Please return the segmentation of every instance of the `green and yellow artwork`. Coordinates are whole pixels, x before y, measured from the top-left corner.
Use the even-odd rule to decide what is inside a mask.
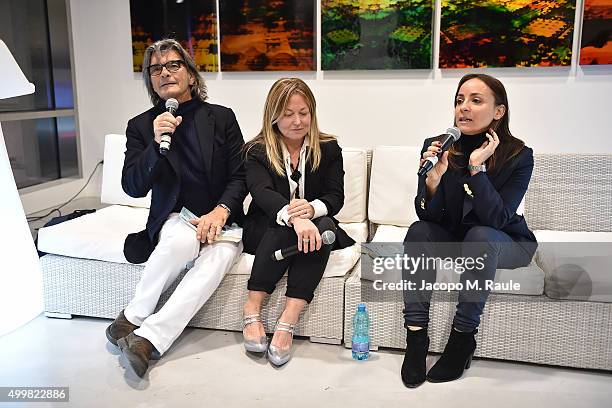
[[[439,68],[524,67],[570,66],[571,62],[576,0],[442,0]]]
[[[321,5],[321,70],[372,70],[395,69],[430,69],[432,65],[432,36],[433,0],[322,0]]]

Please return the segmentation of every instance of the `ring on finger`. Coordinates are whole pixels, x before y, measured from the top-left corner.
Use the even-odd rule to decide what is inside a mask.
[[[303,242],[309,243],[307,242],[311,241],[307,238],[303,238]]]

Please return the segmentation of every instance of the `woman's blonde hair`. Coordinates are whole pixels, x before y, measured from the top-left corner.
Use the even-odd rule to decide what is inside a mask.
[[[285,112],[291,96],[300,94],[308,107],[311,117],[310,128],[306,136],[309,147],[306,158],[306,162],[311,161],[313,171],[317,169],[320,163],[321,157],[320,143],[336,140],[333,136],[320,132],[316,115],[316,103],[313,93],[303,80],[296,78],[281,78],[274,83],[269,92],[265,103],[262,128],[258,135],[245,145],[247,155],[251,148],[258,146],[265,147],[266,155],[273,170],[280,176],[285,176],[285,168],[282,157],[282,135],[278,128],[277,123]]]

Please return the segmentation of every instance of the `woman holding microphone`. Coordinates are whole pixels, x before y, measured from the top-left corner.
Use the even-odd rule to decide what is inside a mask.
[[[415,202],[416,210],[419,220],[410,226],[404,241],[404,252],[409,256],[446,257],[451,252],[457,257],[480,259],[480,263],[472,264],[461,273],[459,297],[448,341],[441,357],[426,374],[426,359],[429,343],[427,332],[429,321],[429,308],[432,290],[417,290],[436,281],[436,270],[420,268],[404,274],[404,278],[414,281],[416,290],[404,290],[404,323],[407,330],[407,346],[401,372],[402,381],[408,387],[415,387],[427,380],[431,382],[443,382],[458,379],[469,366],[476,347],[475,337],[489,291],[486,282],[494,280],[497,268],[513,269],[530,263],[537,245],[535,237],[529,229],[523,217],[516,212],[526,192],[533,169],[533,151],[512,135],[509,128],[509,106],[505,88],[499,80],[484,74],[470,74],[461,78],[454,99],[455,110],[454,115],[455,126],[461,131],[461,138],[446,152],[441,152],[439,141],[434,138],[426,140],[421,153],[421,165],[426,158],[437,156],[439,160],[425,177],[420,177]],[[446,248],[442,255],[436,243],[458,242],[454,248]]]

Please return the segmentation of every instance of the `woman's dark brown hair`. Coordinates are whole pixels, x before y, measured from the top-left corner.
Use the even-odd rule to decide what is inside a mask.
[[[478,79],[485,83],[491,90],[494,96],[496,106],[505,105],[505,114],[498,120],[494,119],[487,129],[492,128],[498,135],[500,142],[496,149],[490,158],[486,160],[487,171],[492,171],[496,169],[518,154],[524,146],[524,142],[512,135],[509,128],[509,116],[510,112],[508,102],[507,94],[504,85],[497,79],[489,75],[476,73],[463,76],[459,82],[454,99],[454,104],[457,105],[457,96],[462,85],[466,82],[472,79]],[[449,150],[449,165],[451,169],[459,169],[466,166],[467,162],[465,159],[459,160],[463,155],[454,144]]]

